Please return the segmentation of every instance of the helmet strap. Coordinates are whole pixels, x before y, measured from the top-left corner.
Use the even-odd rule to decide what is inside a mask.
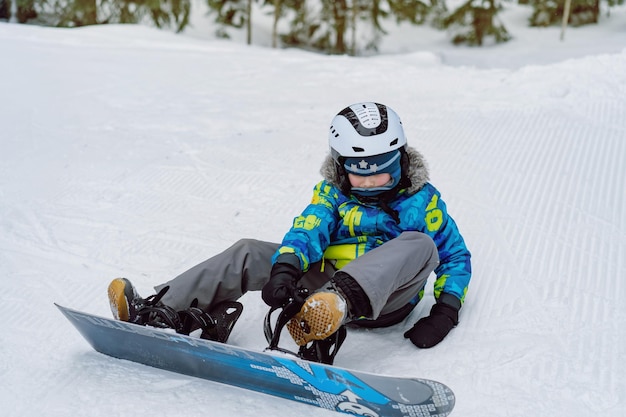
[[[410,162],[408,154],[405,147],[400,149],[401,155],[401,178],[397,188],[398,190],[403,189],[409,188],[413,185],[409,176],[409,172]]]
[[[344,165],[344,161],[342,157],[335,161],[335,165],[339,184],[341,192],[348,197],[351,193],[351,185],[346,171]]]

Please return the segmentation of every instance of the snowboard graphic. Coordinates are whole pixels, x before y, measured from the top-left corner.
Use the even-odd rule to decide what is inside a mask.
[[[55,304],[96,351],[113,357],[132,361],[170,371],[197,377],[348,414],[375,417],[446,417],[452,410],[455,403],[454,393],[446,386],[431,380],[385,376],[360,372],[308,361],[276,353],[262,353],[225,344],[174,333],[169,331],[101,317],[63,307]]]

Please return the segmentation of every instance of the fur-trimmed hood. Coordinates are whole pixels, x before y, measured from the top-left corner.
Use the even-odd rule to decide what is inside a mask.
[[[405,149],[409,159],[409,165],[408,176],[411,181],[411,186],[408,190],[408,194],[416,194],[429,180],[429,172],[427,163],[422,154],[410,146]],[[320,170],[320,172],[324,179],[336,187],[341,188],[340,181],[335,167],[335,163],[331,155],[329,153],[325,159]]]

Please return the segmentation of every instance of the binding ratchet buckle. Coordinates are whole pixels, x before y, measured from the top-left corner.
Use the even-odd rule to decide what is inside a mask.
[[[276,351],[303,359],[328,364],[332,364],[335,356],[346,337],[346,331],[345,326],[341,326],[337,332],[323,340],[315,340],[299,348],[298,352],[278,347],[282,330],[289,322],[300,310],[309,294],[309,291],[305,288],[298,288],[295,295],[283,307],[272,307],[265,316],[264,327],[265,337],[269,345],[264,351]],[[272,328],[272,317],[277,310],[281,310],[276,319],[276,324]]]

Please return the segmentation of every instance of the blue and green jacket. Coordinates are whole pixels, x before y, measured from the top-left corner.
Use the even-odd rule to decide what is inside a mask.
[[[331,156],[327,157],[320,171],[325,179],[315,186],[312,201],[294,221],[292,227],[286,234],[279,249],[274,256],[273,261],[282,253],[293,253],[299,258],[303,271],[307,271],[310,265],[319,261],[331,262],[338,270],[354,259],[396,237],[405,231],[418,231],[429,235],[437,245],[440,261],[435,271],[434,295],[438,299],[443,292],[454,296],[463,303],[471,276],[470,254],[455,222],[449,214],[438,190],[428,182],[428,170],[422,155],[413,149],[407,148],[410,165],[408,175],[412,184],[410,188],[401,190],[387,203],[390,209],[397,211],[400,221],[396,222],[388,212],[375,204],[365,204],[352,195],[346,195],[341,192],[338,177]]]

